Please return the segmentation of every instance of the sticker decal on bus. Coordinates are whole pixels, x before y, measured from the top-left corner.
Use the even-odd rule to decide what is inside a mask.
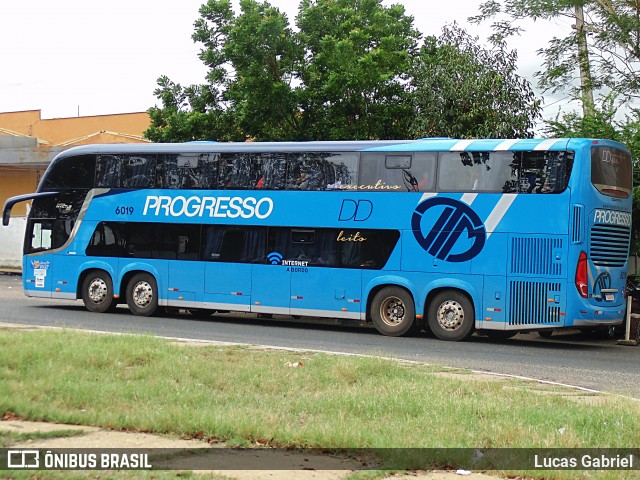
[[[487,237],[484,224],[475,212],[467,204],[450,198],[434,197],[421,202],[416,208],[412,217],[412,229],[415,237],[420,246],[431,255],[443,261],[458,263],[467,261],[478,255],[483,248]],[[431,225],[430,230],[425,234],[426,227],[422,224]],[[428,221],[422,221],[428,217]]]

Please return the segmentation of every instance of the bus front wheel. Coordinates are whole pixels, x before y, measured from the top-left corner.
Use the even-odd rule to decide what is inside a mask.
[[[399,287],[385,287],[374,296],[371,306],[371,318],[374,325],[377,330],[384,335],[391,336],[400,336],[412,332],[415,327],[415,309],[413,299],[407,291]]]
[[[109,274],[103,271],[95,270],[88,273],[83,280],[81,288],[81,296],[86,309],[92,312],[99,313],[111,312],[117,307],[117,301],[114,297],[112,280]]]
[[[127,304],[131,312],[136,315],[143,316],[150,316],[154,314],[157,309],[158,303],[158,293],[157,282],[153,276],[145,273],[140,273],[133,276],[129,281],[127,286],[126,295]]]
[[[459,291],[455,290],[445,290],[435,295],[429,304],[428,315],[428,324],[433,333],[441,340],[458,341],[464,340],[472,334],[475,322],[474,319],[474,311],[472,303],[466,295]]]

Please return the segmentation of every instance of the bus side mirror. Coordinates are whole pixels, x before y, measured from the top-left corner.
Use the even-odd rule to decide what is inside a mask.
[[[3,211],[3,221],[2,219],[3,226],[8,226],[10,221],[10,217],[11,209],[12,205],[9,205],[5,204]]]

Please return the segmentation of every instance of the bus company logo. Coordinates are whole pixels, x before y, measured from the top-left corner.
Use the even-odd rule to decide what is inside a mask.
[[[156,196],[148,195],[146,200],[142,215],[173,217],[184,216],[188,217],[231,218],[241,217],[246,219],[255,217],[259,219],[264,219],[270,216],[273,211],[274,205],[273,200],[268,197],[257,199],[253,197],[228,197],[192,196],[187,198],[183,196],[172,197],[168,196]]]
[[[630,213],[613,210],[600,209],[596,209],[594,213],[594,223],[605,224],[610,224],[620,226],[631,226],[632,218]]]
[[[267,258],[272,265],[280,265],[283,259],[283,255],[277,252],[272,252],[268,254],[267,253]]]
[[[603,291],[611,288],[611,277],[609,273],[605,271],[605,272],[600,273],[593,283],[592,292],[593,290],[593,298],[600,299],[604,298]]]
[[[436,197],[428,199],[419,204],[412,215],[412,229],[415,237],[420,246],[431,255],[441,260],[454,263],[467,261],[478,255],[483,248],[486,240],[486,231],[482,221],[474,211],[465,203],[449,198]],[[426,234],[423,225],[431,225],[430,229]]]

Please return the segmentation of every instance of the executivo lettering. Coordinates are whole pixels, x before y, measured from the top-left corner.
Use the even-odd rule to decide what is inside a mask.
[[[193,196],[189,197],[179,196],[175,197],[165,196],[147,196],[144,209],[143,215],[174,217],[184,216],[189,217],[230,218],[243,218],[247,219],[255,217],[261,219],[269,217],[273,210],[273,200],[268,197],[257,199],[253,197],[225,197]]]

